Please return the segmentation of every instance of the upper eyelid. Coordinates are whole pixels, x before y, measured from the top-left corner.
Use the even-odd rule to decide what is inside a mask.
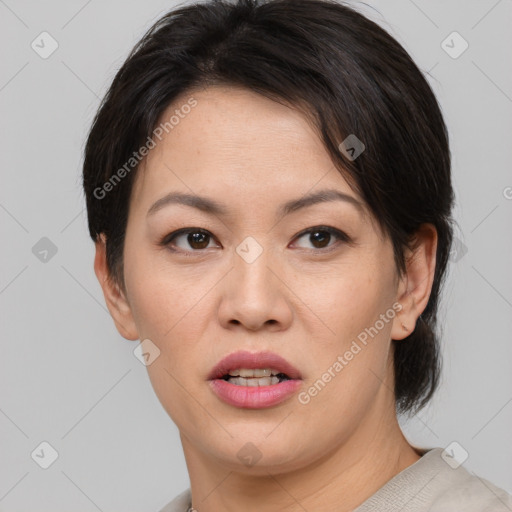
[[[338,242],[343,242],[347,244],[352,244],[352,238],[344,231],[337,228],[326,226],[319,225],[303,230],[293,237],[294,240],[315,231],[325,231],[337,238]],[[324,248],[325,251],[329,250],[329,248]],[[323,250],[321,249],[316,250],[320,252]]]
[[[167,245],[172,241],[179,236],[186,235],[192,233],[202,233],[206,234],[210,236],[217,241],[217,238],[209,230],[202,228],[181,228],[170,233],[164,236],[161,241],[161,245]]]

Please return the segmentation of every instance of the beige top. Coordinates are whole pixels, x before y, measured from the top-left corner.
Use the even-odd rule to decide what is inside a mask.
[[[494,512],[512,512],[512,495],[475,474],[468,472],[465,468],[442,456],[443,448],[424,449],[425,453],[419,460],[396,475],[352,512]],[[158,512],[187,512],[191,505],[191,495],[188,488]]]

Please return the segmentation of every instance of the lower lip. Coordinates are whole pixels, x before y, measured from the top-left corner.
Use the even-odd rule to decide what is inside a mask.
[[[234,385],[223,379],[216,379],[209,381],[212,389],[220,399],[229,404],[241,408],[256,409],[270,407],[278,404],[286,400],[300,388],[301,384],[301,380],[291,379],[272,385],[255,387],[247,386]]]

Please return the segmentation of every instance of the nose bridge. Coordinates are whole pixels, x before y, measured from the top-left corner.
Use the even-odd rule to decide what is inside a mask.
[[[220,321],[226,327],[231,324],[243,324],[247,329],[255,330],[266,324],[272,325],[279,324],[281,329],[290,322],[292,315],[289,306],[289,302],[283,294],[283,287],[275,274],[278,274],[275,261],[272,255],[272,251],[268,250],[253,237],[247,237],[236,247],[233,256],[233,268],[228,286],[222,300],[220,311]]]
[[[271,251],[252,236],[247,236],[235,249],[234,261],[236,285],[243,289],[244,293],[249,292],[250,295],[258,295],[266,291],[270,292],[273,285],[271,277],[272,273],[268,267],[271,266]]]

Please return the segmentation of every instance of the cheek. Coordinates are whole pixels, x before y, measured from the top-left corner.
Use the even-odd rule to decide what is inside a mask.
[[[185,270],[166,263],[166,258],[162,255],[155,257],[155,252],[141,250],[136,254],[127,252],[125,262],[127,286],[133,317],[141,337],[149,339],[160,349],[159,357],[147,368],[153,387],[163,406],[175,421],[180,421],[174,417],[175,413],[183,407],[187,410],[191,405],[190,396],[183,392],[184,388],[194,389],[203,382],[203,375],[198,379],[198,365],[205,358],[208,362],[215,345],[205,334],[215,311],[212,299],[215,286],[219,281],[218,273],[205,271],[203,266],[192,264]]]
[[[327,345],[335,345],[336,349],[340,350],[367,328],[373,326],[381,314],[385,313],[392,305],[394,301],[393,274],[392,270],[383,265],[379,267],[372,258],[354,258],[338,268],[329,268],[321,274],[315,275],[304,273],[296,279],[297,292],[311,311],[321,322],[321,329],[311,334],[319,341],[322,349]],[[388,333],[391,328],[391,322],[379,329]]]
[[[163,343],[185,326],[192,328],[198,325],[198,321],[205,316],[201,314],[201,300],[213,283],[214,278],[198,270],[192,270],[192,266],[182,272],[178,267],[166,263],[165,254],[157,254],[150,248],[132,251],[128,242],[125,253],[125,277],[131,309],[140,333],[150,339],[155,338],[155,343]]]
[[[176,424],[187,431],[198,426],[207,427],[207,419],[203,417],[195,401],[190,398],[197,385],[197,374],[190,371],[191,365],[197,356],[197,343],[205,326],[201,325],[209,318],[205,308],[207,304],[205,293],[216,282],[213,278],[197,272],[178,272],[169,265],[162,265],[163,258],[156,258],[149,253],[130,251],[128,244],[125,259],[125,276],[132,314],[142,339],[149,339],[160,349],[160,354],[147,368],[149,378],[156,395],[164,408]]]
[[[318,331],[312,335],[313,342],[309,344],[308,350],[312,363],[307,383],[317,406],[332,408],[336,403],[336,410],[351,416],[358,410],[362,413],[385,379],[389,370],[388,366],[390,345],[390,333],[395,312],[392,307],[395,300],[393,266],[376,265],[373,261],[361,260],[345,267],[339,272],[330,272],[329,277],[315,279],[308,282],[303,278],[302,283],[303,289],[309,288],[308,301],[314,313],[328,329],[322,329],[328,334],[320,336]],[[381,319],[384,314],[385,320]]]

